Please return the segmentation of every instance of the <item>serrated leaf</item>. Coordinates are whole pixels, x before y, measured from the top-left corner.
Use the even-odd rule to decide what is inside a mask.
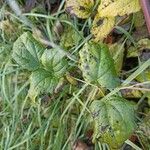
[[[122,144],[128,139],[135,129],[136,125],[135,120],[135,115],[133,105],[124,99],[120,97],[116,96],[114,96],[106,100],[96,100],[91,104],[90,109],[92,113],[93,117],[94,131],[93,140],[99,140],[102,142],[108,143],[111,148],[119,149]]]
[[[87,18],[91,15],[93,7],[94,7],[94,0],[66,0],[66,11],[67,9],[70,13],[71,14],[75,15],[80,18],[84,18],[83,19]]]
[[[94,36],[95,39],[93,40],[97,41],[102,40],[106,37],[107,37],[107,35],[111,32],[115,25],[115,19],[114,17],[102,18],[98,15],[96,15],[94,20],[93,23],[92,27],[91,32]]]
[[[32,72],[32,73],[30,77],[30,86],[29,95],[32,100],[36,100],[34,99],[36,98],[38,94],[43,93],[52,93],[57,85],[59,81],[59,78],[55,77],[51,72],[44,69],[39,69],[37,70]]]
[[[46,50],[43,54],[41,58],[41,61],[46,70],[50,71],[50,73],[51,71],[53,75],[57,77],[62,77],[66,71],[68,64],[67,60],[66,60],[64,52],[56,49],[50,49]]]
[[[100,85],[107,88],[113,88],[119,85],[119,81],[117,76],[116,73],[113,60],[110,55],[108,47],[104,44],[101,44],[91,41],[87,43],[86,43],[80,51],[79,53],[80,57],[80,66],[79,66],[82,72],[83,76],[86,81]]]
[[[54,92],[55,89],[59,83],[60,79],[62,78],[66,71],[68,64],[66,58],[65,60],[65,55],[63,52],[56,49],[47,49],[49,50],[45,50],[41,58],[42,68],[39,69],[33,72],[32,73],[30,79],[30,88],[29,93],[30,97],[34,102],[35,100],[35,98],[41,93],[50,93]]]
[[[116,1],[112,0],[102,0],[100,6],[99,4],[98,13],[101,17],[120,16],[127,15],[131,13],[137,12],[141,9],[139,0],[114,0]]]
[[[22,34],[15,42],[13,46],[13,52],[12,56],[13,58],[22,68],[27,69],[31,71],[38,69],[40,65],[40,58],[43,53],[45,49],[45,47],[39,43],[36,39],[34,39],[31,33],[27,32],[26,32]]]

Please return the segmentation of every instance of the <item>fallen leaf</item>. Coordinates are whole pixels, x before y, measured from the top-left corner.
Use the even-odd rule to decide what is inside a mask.
[[[94,6],[94,0],[66,0],[66,9],[71,15],[75,15],[80,18],[86,19],[87,18],[92,14],[92,10]]]

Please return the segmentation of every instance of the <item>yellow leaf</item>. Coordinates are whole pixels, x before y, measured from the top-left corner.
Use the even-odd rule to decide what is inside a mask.
[[[94,0],[66,0],[66,10],[68,10],[70,14],[76,15],[77,17],[82,18],[84,19],[89,17],[91,15],[93,7],[94,7]]]
[[[103,40],[112,30],[115,25],[115,18],[113,17],[100,18],[100,16],[98,15],[96,15],[94,21],[93,20],[93,25],[91,31],[92,34],[94,35],[95,39],[96,42],[100,40]]]
[[[101,0],[101,2],[99,8],[101,5],[101,9],[103,9],[109,5],[113,3],[113,0]]]
[[[98,12],[93,22],[93,26],[91,31],[92,33],[95,37],[95,41],[99,41],[104,39],[111,31],[116,24],[115,19],[116,16],[122,16],[127,15],[131,13],[138,12],[140,9],[140,5],[139,0],[101,0],[101,2],[98,8]]]
[[[137,12],[139,11],[141,7],[140,6],[139,0],[102,0],[100,5],[99,6],[98,10],[99,16],[104,17],[108,17],[112,16],[110,17],[114,16],[114,17],[119,15],[120,16],[127,15],[131,13]]]
[[[122,96],[125,98],[141,98],[142,94],[141,91],[132,89],[123,89],[122,91],[121,89]]]
[[[150,81],[150,70],[148,70],[144,72],[136,77],[136,80],[142,83],[143,82]]]
[[[78,84],[76,80],[68,73],[66,73],[66,78],[69,82],[69,83],[73,85],[77,85]]]

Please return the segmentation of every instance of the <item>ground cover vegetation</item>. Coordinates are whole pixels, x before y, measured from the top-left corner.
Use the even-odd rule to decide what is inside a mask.
[[[0,149],[5,150],[102,150],[117,149],[130,150],[134,149],[139,150],[146,150],[150,149],[150,67],[150,42],[149,35],[139,0],[40,0],[0,0],[0,89]]]

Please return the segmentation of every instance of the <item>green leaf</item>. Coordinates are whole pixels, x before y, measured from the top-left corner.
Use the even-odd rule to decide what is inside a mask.
[[[79,53],[80,57],[80,66],[79,66],[82,72],[83,76],[85,80],[92,83],[96,83],[104,87],[109,88],[113,88],[119,85],[119,80],[116,73],[114,63],[112,58],[110,55],[108,47],[104,44],[101,44],[91,41],[87,43],[86,43],[80,51]]]
[[[120,147],[124,142],[126,140],[130,137],[134,130],[136,126],[134,109],[133,105],[126,100],[121,97],[115,96],[112,97],[106,100],[96,100],[91,104],[90,109],[92,113],[93,116],[94,130],[93,140],[99,140],[102,142],[108,143],[109,145],[112,149],[114,148],[119,149]]]
[[[66,71],[68,64],[66,58],[65,60],[65,55],[63,52],[56,49],[48,49],[50,50],[45,50],[41,58],[42,66],[43,64],[42,68],[39,69],[35,71],[31,74],[30,81],[30,88],[29,92],[30,98],[34,101],[37,96],[41,93],[53,93],[59,82],[61,78],[62,78]]]
[[[53,75],[57,77],[61,77],[65,74],[68,64],[67,60],[66,60],[64,52],[56,49],[50,49],[46,50],[43,54],[41,58],[42,63],[46,70],[47,70],[51,72],[52,72]]]
[[[38,94],[43,93],[52,93],[57,85],[59,81],[59,78],[55,77],[51,72],[44,69],[39,69],[37,70],[32,72],[31,76],[30,77],[30,87],[29,94],[30,98],[34,101]]]
[[[27,32],[26,32],[22,34],[15,42],[13,46],[13,52],[12,56],[13,58],[22,68],[27,69],[31,71],[38,69],[40,65],[40,58],[43,53],[45,49],[45,47],[39,43],[36,39],[34,39],[31,33]]]
[[[112,57],[113,57],[115,65],[115,68],[117,72],[117,74],[120,74],[122,68],[124,55],[125,48],[124,50],[124,45],[119,43],[113,43],[115,44],[110,44],[109,47],[110,52]]]

